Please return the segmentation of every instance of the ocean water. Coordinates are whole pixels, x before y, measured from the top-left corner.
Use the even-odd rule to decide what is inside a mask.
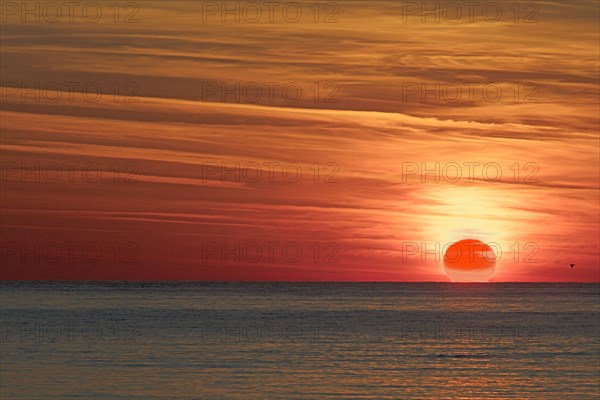
[[[1,399],[458,399],[597,399],[600,395],[600,286],[596,284],[524,284],[360,283],[64,283],[0,283],[1,325],[0,395]]]

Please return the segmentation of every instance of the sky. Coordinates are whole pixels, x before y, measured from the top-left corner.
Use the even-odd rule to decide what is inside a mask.
[[[102,15],[94,23],[94,9],[55,12],[50,6],[24,13],[19,2],[2,2],[1,48],[0,217],[2,279],[377,281],[451,281],[443,266],[445,248],[462,239],[478,239],[493,248],[497,259],[492,281],[600,281],[599,132],[599,5],[597,1],[482,2],[472,10],[455,2],[394,2],[390,1],[282,2],[271,11],[263,5],[256,15],[256,2],[229,2],[230,11],[222,13],[221,2],[143,0],[135,2],[97,2]],[[437,14],[427,14],[438,3]]]

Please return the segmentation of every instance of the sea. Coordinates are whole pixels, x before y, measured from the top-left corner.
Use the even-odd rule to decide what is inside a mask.
[[[486,284],[400,283],[105,282],[1,282],[0,287],[1,324],[0,339],[0,399],[504,399],[600,399],[600,283],[492,283]]]

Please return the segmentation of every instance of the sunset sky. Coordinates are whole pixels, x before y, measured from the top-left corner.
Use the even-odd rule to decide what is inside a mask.
[[[199,1],[136,1],[137,9],[122,8],[115,23],[111,2],[103,2],[103,19],[93,24],[76,13],[74,21],[25,20],[2,2],[1,51],[1,279],[65,279],[367,281],[449,281],[443,266],[443,247],[466,238],[494,244],[498,258],[492,281],[600,281],[599,4],[596,0],[522,2],[516,19],[513,0],[496,2],[504,13],[495,23],[477,7],[472,20],[425,19],[403,1],[340,1],[321,4],[316,16],[313,2],[294,2],[304,12],[296,23],[276,9],[271,23],[265,14],[258,22],[226,20]]]

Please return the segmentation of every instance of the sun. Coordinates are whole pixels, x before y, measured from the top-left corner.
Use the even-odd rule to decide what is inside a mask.
[[[455,282],[487,282],[492,276],[495,270],[496,260],[496,255],[490,246],[483,242],[473,239],[465,239],[452,244],[447,250],[444,256],[444,262],[446,274]]]

